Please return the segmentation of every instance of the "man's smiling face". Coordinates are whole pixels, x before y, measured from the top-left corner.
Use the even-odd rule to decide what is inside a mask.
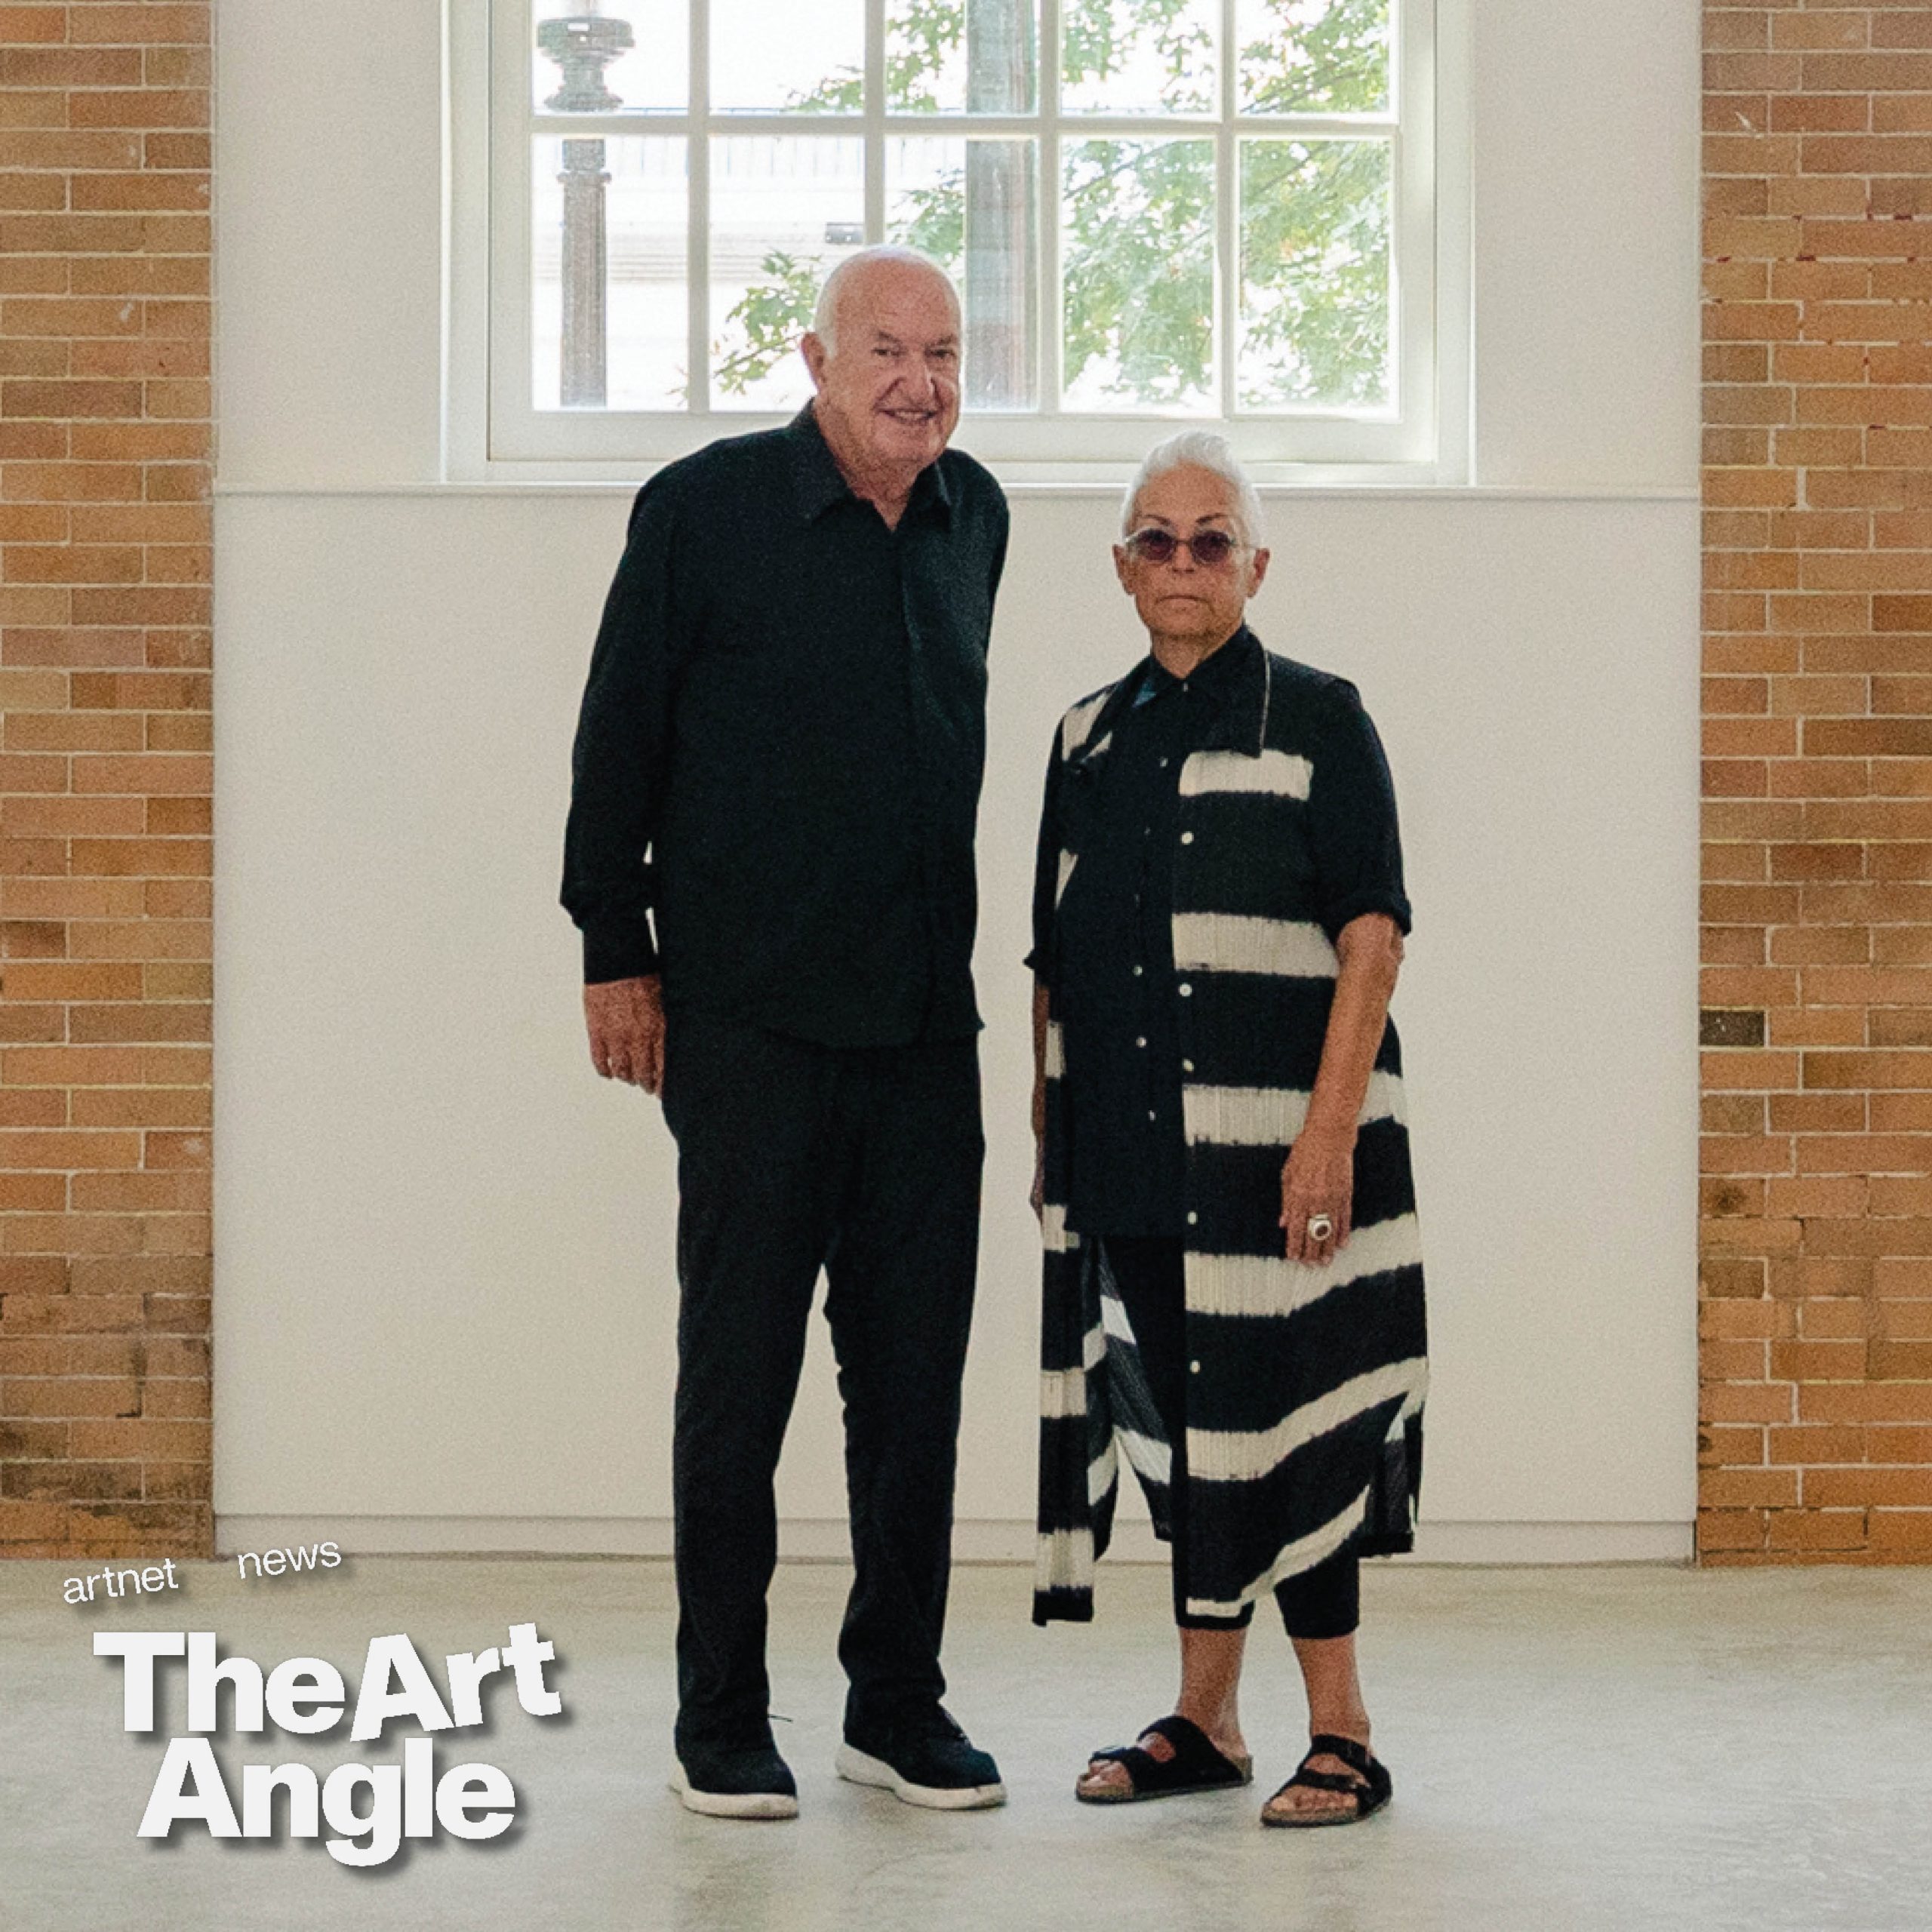
[[[839,289],[832,349],[814,334],[806,336],[804,351],[818,392],[815,408],[828,442],[841,460],[889,472],[915,472],[939,457],[956,425],[959,408],[959,321],[949,286],[938,272],[915,263],[882,260],[859,268]]]

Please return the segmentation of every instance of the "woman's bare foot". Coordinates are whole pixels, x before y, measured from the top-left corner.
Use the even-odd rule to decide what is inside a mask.
[[[1189,1721],[1230,1761],[1245,1763],[1249,1755],[1241,1734],[1238,1711],[1238,1688],[1247,1632],[1245,1626],[1230,1628],[1180,1628],[1181,1684],[1174,1715]],[[1097,1797],[1125,1795],[1134,1788],[1131,1772],[1116,1761],[1093,1760],[1076,1782],[1077,1795]],[[1172,1743],[1161,1735],[1143,1731],[1137,1744],[1161,1763],[1171,1761],[1175,1752]]]
[[[1263,1821],[1289,1816],[1352,1815],[1359,1808],[1358,1799],[1350,1792],[1305,1786],[1291,1786],[1275,1794],[1262,1807]],[[1332,1753],[1323,1752],[1308,1759],[1306,1769],[1338,1776],[1351,1780],[1357,1788],[1366,1792],[1369,1783],[1357,1770]],[[1367,1749],[1369,1744],[1369,1727],[1364,1721],[1358,1728],[1336,1729],[1337,1734],[1349,1737]]]
[[[1094,1759],[1076,1780],[1076,1795],[1087,1798],[1125,1795],[1132,1791],[1133,1780],[1128,1767],[1117,1760]],[[1216,1749],[1233,1763],[1247,1760],[1247,1749],[1238,1726],[1216,1727],[1199,1725]],[[1159,1732],[1146,1730],[1135,1740],[1137,1746],[1159,1763],[1170,1762],[1176,1754],[1172,1742]]]

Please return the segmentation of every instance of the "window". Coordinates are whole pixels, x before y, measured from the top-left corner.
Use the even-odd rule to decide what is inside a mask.
[[[489,34],[488,460],[649,461],[790,414],[811,392],[795,346],[823,276],[842,256],[872,240],[910,242],[947,265],[964,297],[964,445],[991,459],[1063,464],[1131,461],[1165,430],[1193,421],[1226,426],[1247,457],[1263,463],[1428,464],[1438,437],[1435,0],[473,0]]]

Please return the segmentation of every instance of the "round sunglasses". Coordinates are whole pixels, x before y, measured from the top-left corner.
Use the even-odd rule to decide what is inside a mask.
[[[1124,547],[1137,560],[1158,566],[1171,563],[1180,549],[1187,548],[1195,564],[1207,570],[1225,568],[1243,546],[1236,537],[1227,532],[1213,529],[1198,532],[1190,539],[1181,538],[1168,531],[1151,528],[1138,531],[1125,540]]]

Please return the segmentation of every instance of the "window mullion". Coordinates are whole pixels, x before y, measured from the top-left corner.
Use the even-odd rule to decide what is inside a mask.
[[[887,105],[885,53],[886,0],[865,0],[864,159],[864,232],[869,242],[878,243],[885,239],[884,125]]]
[[[1038,391],[1038,413],[1048,418],[1060,415],[1063,366],[1061,214],[1060,101],[1063,68],[1061,0],[1041,0],[1037,82],[1039,126],[1036,223],[1039,254],[1038,281],[1040,308]]]
[[[687,406],[692,417],[708,417],[712,411],[709,373],[709,235],[711,118],[709,81],[709,11],[708,0],[689,0],[689,117],[691,132],[687,143],[688,215],[686,270],[688,292]]]
[[[1234,132],[1238,103],[1236,0],[1220,0],[1220,57],[1217,69],[1221,111],[1216,137],[1216,198],[1215,212],[1217,269],[1214,285],[1217,309],[1214,337],[1218,362],[1220,413],[1223,421],[1232,422],[1236,412],[1236,355],[1241,285],[1239,245],[1239,152]]]

